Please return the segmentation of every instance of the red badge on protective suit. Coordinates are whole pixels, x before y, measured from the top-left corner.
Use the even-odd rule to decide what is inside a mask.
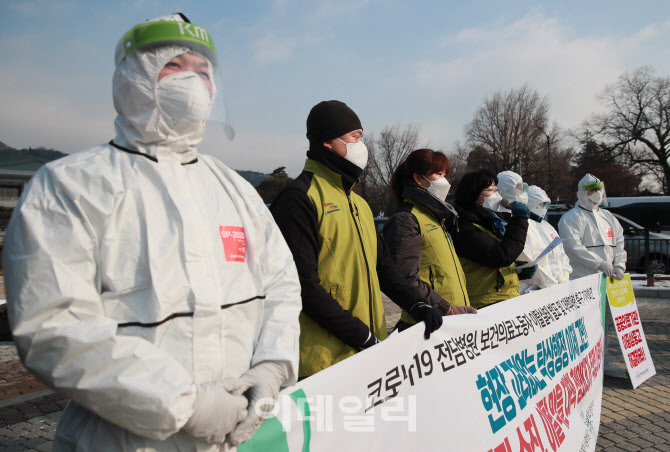
[[[244,228],[239,226],[220,226],[219,230],[223,245],[226,261],[239,262],[245,262],[246,248],[246,240]]]
[[[611,226],[610,228],[606,228],[607,236],[608,237],[613,237],[613,232]]]

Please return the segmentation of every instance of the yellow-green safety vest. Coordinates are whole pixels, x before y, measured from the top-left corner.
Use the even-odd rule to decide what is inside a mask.
[[[421,261],[419,273],[419,278],[434,290],[445,300],[455,306],[470,306],[466,285],[466,277],[455,250],[451,237],[443,228],[443,222],[438,222],[434,215],[427,209],[418,203],[407,199],[404,201],[413,204],[411,212],[419,223],[421,235]],[[410,324],[417,323],[404,309],[401,315],[401,320]]]
[[[515,297],[520,295],[519,288],[519,280],[516,272],[514,263],[506,267],[499,268],[482,265],[464,257],[460,257],[461,264],[466,276],[467,290],[471,305],[478,308],[490,305],[500,301]],[[479,229],[493,238],[498,242],[502,241],[494,233],[483,227],[477,224],[473,224]]]
[[[347,195],[343,187],[341,176],[317,161],[308,159],[304,167],[305,171],[313,173],[311,185],[307,192],[307,196],[315,206],[319,233],[318,276],[322,287],[346,310],[366,324],[381,341],[387,337],[385,317],[380,287],[376,271],[377,255],[377,236],[372,213],[365,200],[352,191]],[[312,375],[355,354],[357,350],[344,343],[301,312],[300,317],[300,351],[299,376],[304,377]]]

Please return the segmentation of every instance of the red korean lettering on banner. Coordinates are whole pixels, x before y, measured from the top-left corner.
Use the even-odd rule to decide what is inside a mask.
[[[223,244],[226,262],[245,262],[246,258],[246,237],[244,228],[239,226],[219,226],[220,236]]]

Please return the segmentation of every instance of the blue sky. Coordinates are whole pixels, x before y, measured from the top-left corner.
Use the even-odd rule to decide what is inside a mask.
[[[222,64],[225,102],[237,134],[233,143],[212,132],[199,147],[201,152],[213,154],[233,168],[267,172],[284,165],[292,177],[301,171],[307,146],[304,121],[311,107],[323,99],[339,99],[350,105],[360,116],[365,132],[377,132],[386,125],[413,123],[421,128],[421,144],[448,151],[464,138],[463,129],[484,99],[497,91],[518,88],[525,83],[549,98],[551,120],[564,129],[576,126],[599,108],[595,95],[624,72],[648,64],[660,75],[670,75],[670,4],[667,0],[635,1],[437,1],[363,0],[188,1],[178,2],[156,0],[104,2],[78,1],[4,0],[0,5],[0,100],[0,141],[14,147],[45,146],[71,153],[113,139],[114,110],[111,91],[114,47],[123,33],[140,21],[179,11],[214,35]]]

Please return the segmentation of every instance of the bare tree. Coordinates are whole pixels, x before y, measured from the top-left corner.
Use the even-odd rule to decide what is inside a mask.
[[[647,173],[656,177],[665,195],[670,194],[670,77],[655,77],[653,69],[646,66],[621,75],[615,84],[607,86],[597,99],[608,110],[604,113],[595,115],[583,124],[581,131],[582,137],[590,137],[604,144],[614,156],[624,156],[628,163],[646,169]]]
[[[413,124],[403,126],[398,124],[384,127],[378,135],[372,134],[366,135],[364,140],[368,150],[368,164],[361,178],[361,185],[358,190],[368,202],[375,213],[381,210],[387,212],[392,211],[393,201],[390,186],[391,177],[396,169],[405,159],[409,153],[418,148],[419,138],[419,127]]]
[[[557,126],[548,127],[548,120],[549,105],[546,97],[542,98],[537,91],[524,85],[519,89],[513,89],[507,92],[499,91],[490,98],[485,99],[483,104],[476,112],[472,121],[466,126],[465,131],[467,143],[476,155],[468,159],[470,164],[486,164],[488,169],[495,172],[506,170],[514,170],[521,173],[526,181],[540,185],[548,191],[553,191],[553,174],[557,168],[548,163],[559,149],[556,142],[560,132]]]

